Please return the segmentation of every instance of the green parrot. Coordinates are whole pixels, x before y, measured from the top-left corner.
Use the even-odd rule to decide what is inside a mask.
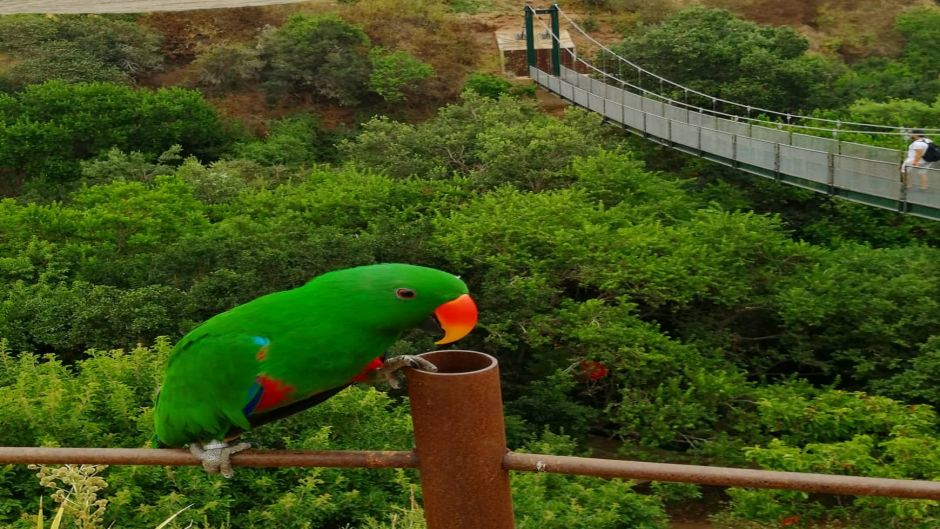
[[[354,382],[386,378],[396,388],[395,371],[408,366],[435,372],[434,365],[421,358],[407,355],[385,359],[385,351],[407,330],[429,323],[445,334],[436,344],[451,343],[467,335],[477,322],[477,310],[464,282],[454,275],[436,269],[406,264],[379,264],[334,271],[318,276],[299,288],[266,295],[215,316],[185,335],[172,350],[155,406],[155,445],[175,447],[189,444],[191,452],[199,458],[208,472],[232,477],[229,455],[249,447],[247,443],[230,446],[226,443],[243,432],[318,404]]]

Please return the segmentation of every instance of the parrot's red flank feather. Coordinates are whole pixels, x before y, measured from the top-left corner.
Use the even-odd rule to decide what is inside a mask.
[[[291,385],[262,374],[256,378],[261,387],[261,398],[257,405],[252,411],[256,413],[265,411],[276,407],[289,401],[288,397],[294,393],[294,386]]]
[[[373,360],[368,364],[364,367],[362,371],[351,379],[351,382],[366,382],[369,378],[372,372],[382,367],[383,363],[381,356]]]

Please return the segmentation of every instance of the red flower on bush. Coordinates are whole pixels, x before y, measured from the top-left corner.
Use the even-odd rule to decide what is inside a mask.
[[[598,361],[590,360],[583,360],[580,364],[581,369],[583,374],[586,375],[589,380],[595,381],[605,377],[608,375],[608,369],[604,364]]]

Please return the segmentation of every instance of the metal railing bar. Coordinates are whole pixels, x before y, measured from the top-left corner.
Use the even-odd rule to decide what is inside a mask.
[[[202,465],[187,449],[71,448],[27,447],[0,447],[0,464],[102,464],[125,465],[164,465],[179,466]],[[415,451],[301,451],[279,450],[249,450],[232,455],[232,465],[239,467],[347,467],[370,468],[418,468],[418,459]]]
[[[831,494],[880,496],[940,500],[940,481],[910,480],[762,470],[617,460],[509,452],[503,458],[503,469],[514,471],[544,472],[612,478],[637,479],[693,483],[704,485],[786,489]],[[184,449],[0,447],[0,464],[88,464],[198,466],[201,462]],[[232,456],[233,467],[303,467],[418,468],[418,455],[413,451],[297,451],[268,450],[242,452]]]
[[[601,459],[579,457],[513,453],[504,455],[503,464],[506,470],[584,475],[609,478],[642,479],[707,485],[783,489],[832,494],[895,497],[940,500],[940,481],[910,480],[748,469]]]

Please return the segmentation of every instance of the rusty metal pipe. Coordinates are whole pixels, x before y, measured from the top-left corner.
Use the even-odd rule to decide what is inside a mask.
[[[549,455],[510,453],[504,456],[503,465],[507,470],[545,472],[584,475],[613,478],[644,479],[661,481],[694,483],[706,485],[786,489],[829,494],[882,496],[940,500],[940,482],[774,471],[720,467],[628,461]]]
[[[406,369],[426,521],[429,529],[514,529],[514,522],[508,473],[502,463],[507,451],[497,359],[485,354],[473,351],[448,350],[426,353],[419,355],[438,367],[438,373]]]
[[[201,465],[200,461],[185,449],[78,448],[0,447],[0,464],[103,464],[126,465]],[[232,466],[249,467],[354,467],[377,468],[417,468],[417,457],[413,451],[260,451],[251,450],[232,455]]]

